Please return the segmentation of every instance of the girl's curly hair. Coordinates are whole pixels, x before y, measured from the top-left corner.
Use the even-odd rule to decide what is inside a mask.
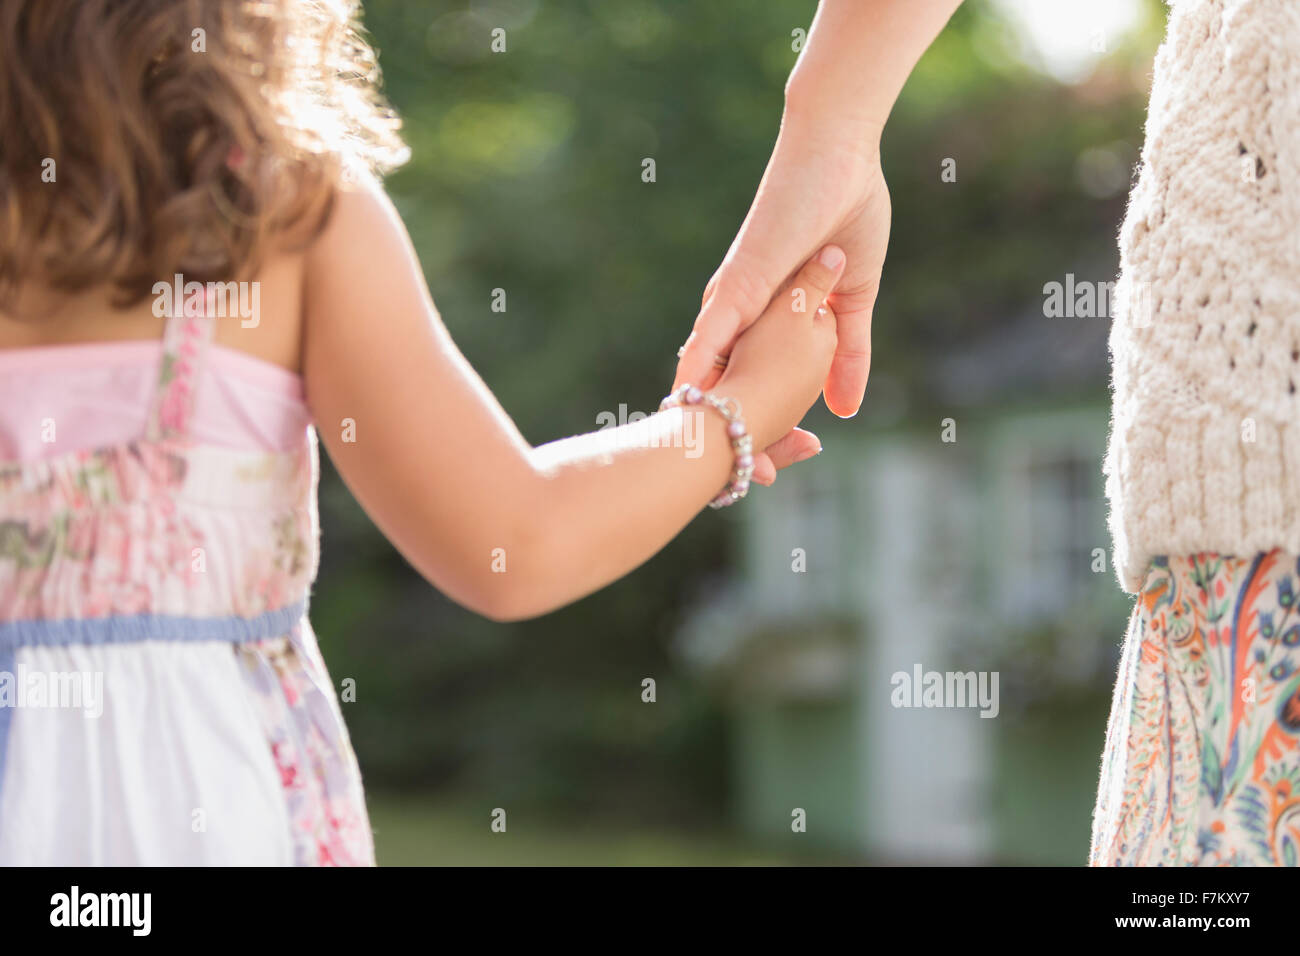
[[[352,174],[383,173],[406,161],[407,151],[398,134],[400,123],[378,94],[379,71],[373,51],[359,31],[356,0],[0,0],[0,307],[13,300],[25,283],[71,293],[109,282],[117,305],[144,299],[155,281],[180,273],[199,283],[249,277],[269,250],[292,236],[303,243],[318,234],[328,217],[337,186]]]

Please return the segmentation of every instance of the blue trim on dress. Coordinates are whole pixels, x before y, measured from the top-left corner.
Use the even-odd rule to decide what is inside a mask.
[[[307,600],[303,599],[292,605],[249,618],[240,617],[200,618],[147,614],[79,619],[25,619],[0,623],[0,672],[15,675],[16,648],[30,646],[100,645],[149,641],[218,641],[241,643],[283,636],[295,628],[306,612]],[[3,790],[8,733],[15,707],[0,706],[0,794]]]
[[[305,614],[307,603],[305,599],[292,605],[249,618],[239,617],[201,618],[148,614],[75,619],[26,619],[0,623],[0,651],[25,646],[62,646],[78,644],[94,645],[146,641],[220,641],[239,643],[282,636],[292,629]]]

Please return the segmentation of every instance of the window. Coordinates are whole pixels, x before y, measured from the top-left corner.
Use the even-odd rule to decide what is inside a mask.
[[[1093,569],[1095,549],[1109,549],[1103,510],[1099,455],[1086,438],[1074,442],[1061,435],[1054,440],[1031,440],[1007,456],[1009,468],[1002,505],[1005,531],[1004,591],[1008,616],[1029,622],[1058,615],[1089,597],[1098,577]]]

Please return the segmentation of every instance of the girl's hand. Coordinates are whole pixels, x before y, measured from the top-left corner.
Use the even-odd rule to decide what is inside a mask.
[[[768,448],[779,439],[789,444],[791,432],[816,400],[835,355],[837,336],[835,315],[823,304],[841,279],[847,264],[843,250],[830,244],[804,265],[796,277],[772,299],[765,311],[734,345],[725,371],[712,388],[717,395],[737,398],[756,448]],[[818,444],[804,458],[821,449]]]

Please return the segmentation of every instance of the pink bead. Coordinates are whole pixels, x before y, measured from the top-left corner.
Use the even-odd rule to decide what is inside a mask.
[[[750,483],[748,479],[741,479],[734,483],[733,488],[734,493],[738,496],[743,495],[748,491]]]
[[[697,386],[691,386],[686,389],[684,396],[684,401],[688,404],[699,404],[703,398],[703,393]]]
[[[728,423],[727,430],[728,435],[733,438],[738,438],[744,436],[746,432],[744,423],[739,421],[733,421]]]
[[[749,468],[753,466],[754,462],[753,456],[750,454],[744,454],[736,457],[736,465],[740,468]]]

